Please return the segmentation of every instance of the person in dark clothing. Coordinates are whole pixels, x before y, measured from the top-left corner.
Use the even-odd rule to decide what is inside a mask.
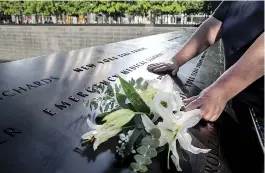
[[[228,101],[232,100],[232,107],[239,121],[237,137],[237,144],[229,144],[229,138],[224,140],[226,145],[236,145],[237,150],[226,150],[226,157],[235,161],[230,162],[231,171],[236,173],[249,172],[253,172],[257,173],[264,172],[264,156],[262,151],[264,146],[264,59],[264,1],[222,1],[213,14],[213,15],[200,25],[193,35],[173,58],[171,61],[151,64],[147,67],[148,70],[155,73],[169,71],[175,76],[178,71],[180,66],[199,54],[221,39],[224,47],[225,61],[225,72],[212,84],[201,92],[199,95],[183,100],[187,105],[185,110],[191,110],[197,108],[201,110],[201,114],[206,121],[216,121],[222,113]],[[254,113],[257,119],[253,122],[254,116],[250,116],[250,112]],[[259,131],[256,129],[259,124]],[[243,158],[239,160],[234,158]]]
[[[232,99],[232,103],[234,107],[238,107],[238,105],[250,107],[254,110],[256,115],[263,118],[264,114],[264,1],[222,1],[214,12],[212,16],[207,19],[195,32],[192,36],[174,57],[171,61],[151,64],[147,67],[148,70],[155,73],[167,71],[171,71],[174,76],[178,71],[179,67],[221,39],[224,45],[225,63],[225,72],[211,85],[202,91],[199,95],[184,100],[187,105],[186,110],[190,110],[199,108],[204,119],[209,121],[213,121],[217,120],[223,111],[227,102]]]

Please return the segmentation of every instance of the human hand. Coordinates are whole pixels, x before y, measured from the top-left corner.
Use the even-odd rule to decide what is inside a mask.
[[[175,76],[176,75],[178,71],[180,66],[178,65],[177,61],[173,60],[171,60],[169,61],[156,63],[148,65],[147,70],[153,73],[157,73],[171,71],[173,76]]]
[[[221,90],[223,89],[218,89],[213,87],[209,87],[207,88],[201,92],[199,96],[196,96],[186,99],[183,100],[184,104],[188,104],[186,107],[186,111],[189,111],[197,108],[201,110],[201,114],[203,118],[204,119],[212,122],[217,120],[223,111],[228,101],[227,97],[226,99],[225,91]]]

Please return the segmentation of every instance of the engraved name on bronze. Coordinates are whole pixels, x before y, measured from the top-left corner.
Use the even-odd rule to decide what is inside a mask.
[[[11,127],[10,128],[6,128],[2,130],[2,132],[0,136],[0,145],[3,144],[7,143],[10,139],[15,137],[22,133],[19,129]]]
[[[86,93],[84,93],[80,91],[75,94],[75,96],[70,96],[69,95],[68,100],[63,100],[58,103],[54,105],[56,110],[58,110],[62,111],[70,107],[75,103],[79,102],[79,101],[83,96],[83,98],[89,96],[89,93],[95,93],[99,85],[107,85],[111,82],[115,82],[118,77],[118,74],[115,74],[106,78],[109,81],[103,80],[101,81],[97,84],[92,84],[91,86],[87,86],[85,87]],[[144,65],[153,60],[163,55],[163,53],[158,53],[154,55],[150,57],[149,57],[144,61],[139,62],[134,65],[129,67],[125,69],[120,71],[120,73],[127,75],[129,73]],[[47,108],[46,108],[42,111],[46,114],[53,116],[57,114],[55,111]]]
[[[183,88],[182,89],[184,93],[188,93],[189,92],[188,88],[192,87],[193,84],[195,80],[200,68],[201,68],[203,60],[205,59],[206,52],[204,52],[198,61],[195,68],[193,70],[191,74],[185,83],[185,87]]]
[[[220,145],[219,140],[220,142],[219,134],[219,130],[218,126],[213,123],[209,123],[209,124],[211,128],[209,128],[210,132],[210,135],[208,141],[208,145],[209,149],[212,149],[207,153],[206,157],[206,161],[205,172],[208,173],[215,173],[220,172],[221,163],[219,159],[220,157]]]
[[[129,52],[122,53],[116,56],[111,56],[113,57],[106,58],[101,61],[96,62],[99,64],[103,64],[119,59],[120,57],[124,57],[135,53],[148,49],[143,47],[141,48],[140,48],[133,50]],[[78,68],[73,69],[73,71],[78,72],[78,73],[81,72],[86,71],[88,70],[96,67],[96,64],[90,63],[91,64],[84,65]]]
[[[32,84],[26,84],[22,86],[17,87],[12,89],[8,89],[1,92],[1,95],[0,100],[4,100],[4,97],[13,97],[15,96],[31,90],[38,88],[38,87],[46,85],[58,80],[60,79],[57,77],[52,76],[49,78],[41,79],[40,81],[36,81],[31,83]]]

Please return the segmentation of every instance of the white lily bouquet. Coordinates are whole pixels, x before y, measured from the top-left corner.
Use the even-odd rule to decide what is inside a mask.
[[[136,80],[132,79],[128,82],[119,77],[120,84],[115,84],[114,90],[110,84],[106,89],[103,85],[98,88],[102,91],[97,91],[99,96],[92,99],[89,104],[92,111],[101,113],[96,116],[95,123],[92,123],[91,117],[87,119],[88,126],[93,129],[81,136],[83,144],[92,144],[95,151],[101,143],[102,144],[112,137],[119,136],[117,141],[116,152],[120,158],[125,159],[129,156],[133,156],[134,160],[130,165],[131,172],[148,172],[148,167],[152,162],[152,158],[156,157],[161,148],[168,150],[167,164],[169,169],[169,160],[171,158],[178,171],[182,170],[179,163],[182,155],[180,147],[194,154],[209,152],[209,149],[203,149],[197,148],[191,145],[192,137],[186,130],[196,125],[202,118],[198,109],[186,112],[184,110],[184,105],[178,92],[174,90],[174,83],[170,76],[167,75],[161,80],[144,81],[142,77]]]

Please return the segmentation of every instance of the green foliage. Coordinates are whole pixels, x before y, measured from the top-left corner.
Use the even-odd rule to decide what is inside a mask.
[[[0,1],[0,11],[1,11],[8,15],[14,14],[16,15],[20,14],[29,15],[38,13],[45,16],[66,14],[71,15],[83,15],[91,12],[99,14],[101,13],[108,16],[120,16],[124,14],[137,15],[142,16],[146,16],[150,10],[154,15],[160,14],[177,14],[183,12],[188,14],[192,14],[200,12],[202,13],[209,14],[217,7],[220,2],[218,1],[205,1],[201,0],[193,1],[151,1],[144,0],[134,1],[107,1],[103,0],[95,1],[83,1],[79,0],[75,1],[56,1],[48,0],[34,1],[26,0],[24,1]]]
[[[147,165],[150,165],[152,162],[151,158],[153,158],[157,156],[157,152],[156,150],[159,146],[159,139],[161,135],[161,133],[159,129],[153,129],[150,131],[150,135],[146,135],[141,141],[141,143],[139,147],[136,150],[138,154],[134,155],[134,158],[135,162],[132,162],[130,165],[131,172],[145,172],[148,170]]]
[[[124,153],[124,158],[125,160],[127,156],[128,158],[129,153],[130,155],[131,150],[139,138],[142,137],[143,133],[144,135],[144,128],[135,128],[128,142],[127,144],[126,142],[125,155]],[[136,116],[134,117],[139,117],[137,116]]]
[[[110,83],[107,83],[107,85],[103,84],[99,84],[96,89],[92,87],[92,91],[96,93],[98,95],[90,100],[89,100],[84,103],[85,106],[90,108],[90,111],[94,111],[98,109],[99,109],[101,113],[109,112],[111,110],[119,108],[120,106],[116,104],[116,102],[114,98],[114,91]],[[90,88],[91,87],[87,87],[86,90],[89,90]]]
[[[1,10],[4,14],[9,15],[16,14],[14,15],[22,14],[23,10],[22,11],[23,7],[22,9],[23,5],[23,2],[19,1],[0,1],[0,12]]]
[[[136,111],[145,113],[149,113],[150,111],[149,107],[146,104],[134,88],[133,86],[132,86],[126,81],[120,77],[119,78],[120,82],[125,94],[130,101],[133,106],[134,107]]]

